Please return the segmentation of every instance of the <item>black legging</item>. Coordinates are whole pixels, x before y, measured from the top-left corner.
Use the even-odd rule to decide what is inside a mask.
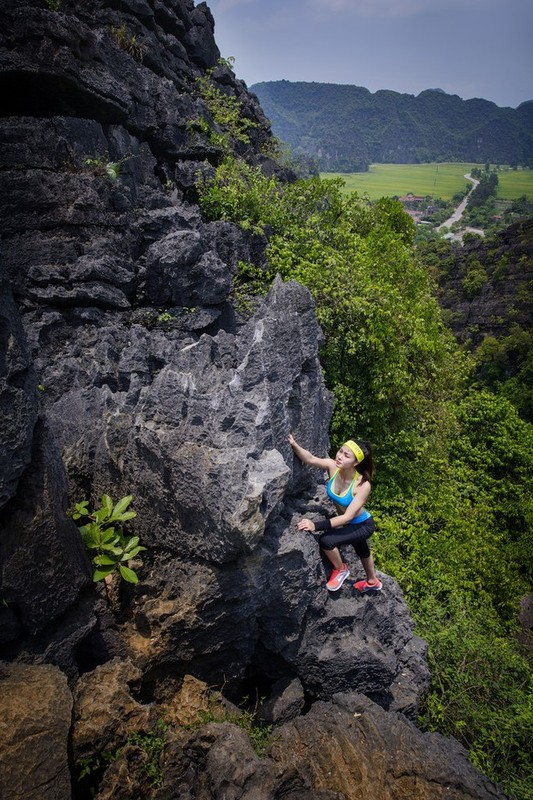
[[[357,555],[361,558],[367,558],[371,555],[368,540],[374,531],[375,527],[375,522],[371,516],[369,518],[359,523],[351,524],[325,532],[319,537],[319,544],[321,549],[326,550],[332,550],[340,546],[347,545],[352,545]]]

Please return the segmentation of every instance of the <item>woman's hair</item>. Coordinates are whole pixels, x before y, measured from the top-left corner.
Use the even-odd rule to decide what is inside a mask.
[[[372,447],[369,441],[354,439],[356,443],[364,453],[364,459],[356,465],[356,469],[362,476],[364,480],[371,482],[375,473],[375,467],[373,459]]]

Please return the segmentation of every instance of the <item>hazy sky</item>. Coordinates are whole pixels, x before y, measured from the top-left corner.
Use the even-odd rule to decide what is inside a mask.
[[[363,86],[374,92],[380,88],[417,95],[426,88],[439,88],[463,98],[482,97],[502,106],[515,107],[525,100],[533,100],[533,0],[206,0],[215,18],[215,37],[222,56],[235,58],[234,73],[249,85],[262,81],[280,80],[340,83]]]

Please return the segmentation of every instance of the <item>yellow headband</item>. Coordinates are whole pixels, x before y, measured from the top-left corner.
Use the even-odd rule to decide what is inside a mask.
[[[344,443],[344,446],[349,448],[354,455],[357,463],[363,462],[365,455],[361,448],[352,440],[348,440],[348,441]]]

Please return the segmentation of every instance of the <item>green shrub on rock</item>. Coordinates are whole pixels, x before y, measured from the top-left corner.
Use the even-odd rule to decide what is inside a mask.
[[[89,512],[87,500],[77,503],[71,516],[75,520],[88,517],[89,522],[78,527],[87,550],[96,552],[92,559],[95,568],[93,574],[93,581],[97,582],[117,571],[124,580],[131,583],[138,583],[138,578],[135,572],[128,566],[128,562],[134,559],[145,547],[139,545],[139,537],[126,535],[123,530],[122,524],[135,517],[137,512],[128,509],[133,499],[132,495],[125,496],[115,505],[109,495],[103,494],[101,502],[101,507]]]

